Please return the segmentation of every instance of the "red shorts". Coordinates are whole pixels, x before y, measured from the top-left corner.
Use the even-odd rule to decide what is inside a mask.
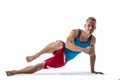
[[[46,60],[45,61],[45,68],[44,66],[45,69],[52,68],[56,68],[64,66],[66,63],[64,55],[64,42],[62,42],[63,44],[63,48],[60,49],[54,52],[53,53],[54,56]]]

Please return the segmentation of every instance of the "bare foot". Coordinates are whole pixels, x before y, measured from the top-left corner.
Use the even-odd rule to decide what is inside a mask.
[[[27,56],[26,58],[27,62],[31,62],[34,58],[34,56]]]
[[[9,76],[11,76],[15,74],[15,70],[11,70],[13,71],[6,71],[6,75]]]

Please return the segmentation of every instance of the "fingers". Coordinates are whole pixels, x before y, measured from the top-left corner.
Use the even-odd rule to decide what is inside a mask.
[[[103,74],[105,73],[99,72],[99,74]]]
[[[105,73],[99,72],[93,72],[91,73],[98,74],[103,74]]]
[[[26,59],[27,62],[31,62],[33,60],[31,56],[27,56]]]

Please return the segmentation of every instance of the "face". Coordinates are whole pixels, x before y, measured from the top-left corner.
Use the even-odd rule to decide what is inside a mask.
[[[92,34],[96,28],[96,22],[91,20],[88,20],[85,25],[85,30],[88,34]]]

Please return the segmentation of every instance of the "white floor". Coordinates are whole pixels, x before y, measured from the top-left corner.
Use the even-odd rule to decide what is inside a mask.
[[[42,80],[52,80],[50,79],[59,80],[69,80],[67,79],[74,80],[119,80],[120,78],[116,72],[116,74],[108,73],[104,74],[106,75],[98,75],[92,74],[88,72],[82,71],[83,72],[75,71],[70,72],[65,70],[59,71],[57,71],[57,72],[53,70],[48,70],[52,72],[45,72],[47,71],[42,72],[38,72],[33,74],[25,74],[10,76],[8,77],[4,74],[2,74],[0,79],[3,80],[39,80],[37,79]]]
[[[75,80],[119,80],[120,78],[120,74],[116,72],[112,73],[108,73],[108,72],[103,75],[98,75],[92,74],[88,71],[79,71],[81,70],[77,71],[76,70],[72,71],[69,71],[65,69],[66,70],[61,69],[55,70],[52,69],[47,71],[45,70],[40,72],[40,71],[33,74],[23,74],[11,76],[5,76],[7,75],[3,72],[5,71],[1,71],[0,78],[2,80],[39,80],[37,79],[42,80],[40,79],[45,80],[52,80],[50,79],[59,80],[68,80],[66,79]]]
[[[6,70],[19,69],[29,65],[31,65],[39,62],[36,62],[40,60],[37,60],[30,63],[26,63],[25,61],[16,62],[17,60],[10,63],[12,65],[9,65],[9,63],[4,63],[4,67],[3,65],[1,65],[0,70],[1,74],[0,72],[0,80],[53,80],[51,79],[58,80],[69,80],[67,79],[74,80],[118,80],[120,79],[120,75],[119,66],[115,66],[110,64],[103,65],[100,61],[101,67],[98,62],[99,60],[96,62],[96,70],[99,71],[106,73],[104,75],[96,74],[91,74],[89,70],[89,61],[88,56],[83,55],[85,54],[80,54],[80,56],[79,56],[70,62],[65,66],[60,68],[54,69],[48,69],[39,71],[33,74],[22,74],[11,76],[6,76],[5,72]],[[84,58],[81,57],[85,56],[84,57]],[[82,59],[77,59],[80,58]],[[108,66],[110,67],[107,67]]]

